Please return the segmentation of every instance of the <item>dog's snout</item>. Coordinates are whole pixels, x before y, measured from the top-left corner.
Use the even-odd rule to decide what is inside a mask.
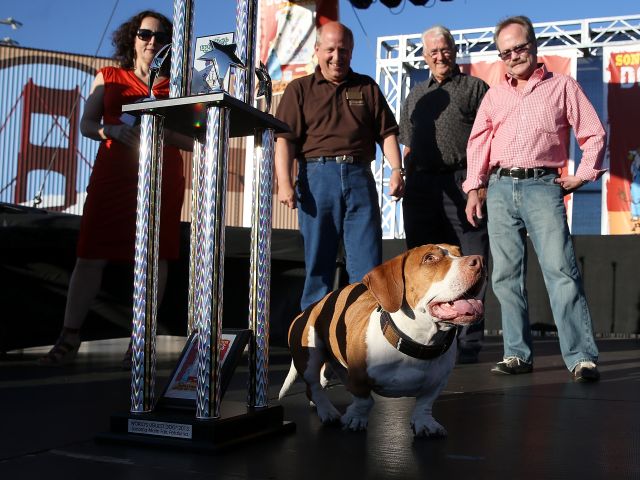
[[[467,257],[467,266],[472,269],[477,270],[483,269],[484,267],[484,260],[482,256],[480,255],[471,255]]]

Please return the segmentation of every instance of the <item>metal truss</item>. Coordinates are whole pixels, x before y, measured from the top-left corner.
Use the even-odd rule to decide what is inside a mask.
[[[640,40],[640,14],[630,16],[610,17],[552,22],[534,23],[539,52],[550,52],[556,49],[576,48],[579,57],[601,55],[602,47],[616,45],[637,45]],[[401,106],[409,91],[411,70],[426,68],[422,53],[421,33],[415,34],[379,37],[377,43],[376,79],[397,119],[399,119]],[[396,202],[386,194],[391,169],[386,161],[377,160],[374,165],[374,176],[378,185],[380,200],[384,238],[404,238],[401,209],[401,202]],[[458,58],[479,53],[497,53],[494,38],[494,26],[483,28],[456,30],[452,31],[458,50]]]

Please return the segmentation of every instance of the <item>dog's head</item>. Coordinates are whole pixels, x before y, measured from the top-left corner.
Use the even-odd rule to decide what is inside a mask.
[[[484,312],[482,301],[472,298],[486,283],[486,272],[482,255],[461,256],[459,247],[444,244],[416,247],[384,263],[370,271],[364,278],[363,282],[383,309],[390,312],[398,311],[404,304],[417,313],[428,313],[434,320],[461,325],[468,325],[481,319]]]

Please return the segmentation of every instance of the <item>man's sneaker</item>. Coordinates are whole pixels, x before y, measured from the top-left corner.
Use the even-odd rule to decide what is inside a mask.
[[[496,366],[491,369],[492,373],[500,375],[513,375],[518,374],[531,373],[533,368],[532,363],[528,363],[514,356],[512,357],[508,357],[503,359],[503,361],[497,363]]]
[[[599,380],[600,376],[599,372],[595,363],[591,361],[583,361],[578,363],[573,372],[573,377],[576,382],[595,382]]]

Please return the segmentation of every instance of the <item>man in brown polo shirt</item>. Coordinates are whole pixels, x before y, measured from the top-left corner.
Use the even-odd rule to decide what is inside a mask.
[[[382,252],[381,220],[377,192],[370,163],[375,157],[377,142],[392,167],[389,195],[402,197],[404,188],[398,139],[398,124],[375,80],[349,69],[354,42],[351,30],[337,22],[330,22],[318,29],[315,50],[319,64],[313,74],[292,81],[285,90],[276,117],[289,125],[291,132],[277,135],[275,158],[279,202],[293,209],[298,208],[299,225],[304,241],[306,276],[301,305],[302,309],[319,300],[332,289],[339,242],[343,239],[346,255],[346,266],[350,283],[357,282],[370,270],[381,262]],[[293,159],[298,160],[298,175],[295,187],[291,177]]]

